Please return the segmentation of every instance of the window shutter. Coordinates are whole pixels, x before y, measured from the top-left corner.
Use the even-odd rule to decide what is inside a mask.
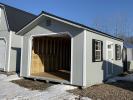
[[[117,44],[115,44],[115,60],[117,60]]]
[[[92,62],[95,62],[95,39],[92,39]]]
[[[101,41],[101,61],[103,61],[103,41]]]
[[[121,45],[119,45],[120,47],[120,61],[122,57]]]

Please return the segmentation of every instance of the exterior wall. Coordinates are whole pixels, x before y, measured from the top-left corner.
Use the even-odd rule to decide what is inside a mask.
[[[6,60],[5,67],[4,71],[8,71],[6,72],[12,71],[16,71],[17,68],[21,66],[17,66],[18,62],[19,56],[22,57],[17,53],[21,51],[18,51],[18,49],[21,50],[21,45],[22,47],[21,43],[22,39],[20,38],[23,36],[19,36],[15,34],[15,33],[11,31],[9,33],[7,22],[6,24],[6,19],[5,15],[4,10],[3,8],[0,8],[0,38],[4,38],[6,42]],[[17,47],[17,51],[16,49]]]
[[[15,71],[19,72],[20,71],[20,67],[21,55],[22,41],[22,36],[17,35],[13,32],[11,36],[11,45],[10,58],[10,66],[9,71]]]
[[[7,31],[8,29],[5,17],[4,9],[2,8],[0,8],[0,31]]]
[[[113,72],[112,76],[116,75],[122,72],[123,68],[122,59],[120,60],[115,60],[115,44],[120,44],[123,49],[123,42],[118,41],[104,36],[96,34],[96,33],[91,32],[87,31],[86,34],[86,42],[87,40],[86,45],[86,86],[94,85],[95,84],[102,83],[104,79],[105,80],[107,78],[106,71],[106,61],[107,63],[106,58],[106,41],[110,41],[113,42]],[[92,39],[95,39],[103,41],[103,61],[101,62],[92,62]]]
[[[10,32],[8,30],[6,21],[4,13],[4,9],[2,8],[0,8],[0,38],[4,38],[6,42],[6,52],[5,50],[6,54],[6,61],[4,71],[9,71],[9,56],[10,48],[9,46],[10,42],[9,44],[10,38]]]
[[[72,38],[72,44],[73,42],[72,49],[73,47],[72,56],[72,60],[73,62],[71,66],[72,66],[72,79],[71,77],[72,81],[71,82],[72,84],[82,86],[83,74],[82,72],[83,68],[82,69],[83,65],[83,60],[82,62],[83,54],[83,30],[81,29],[76,28],[66,24],[59,22],[55,20],[52,20],[52,25],[48,27],[48,26],[45,25],[46,20],[44,19],[45,20],[41,21],[42,22],[33,28],[28,32],[24,35],[23,40],[22,61],[22,65],[21,76],[22,76],[26,77],[30,75],[29,73],[30,71],[30,49],[31,45],[30,47],[30,42],[32,38],[30,37],[33,35],[43,34],[44,35],[50,35],[52,33],[58,33],[63,34],[60,32],[67,32],[71,34]]]
[[[127,61],[132,61],[133,59],[133,49],[131,48],[126,48],[127,50]]]
[[[133,71],[133,48],[126,48],[127,50],[127,66],[129,71]]]

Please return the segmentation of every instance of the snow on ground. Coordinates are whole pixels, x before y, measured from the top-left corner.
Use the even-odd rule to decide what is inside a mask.
[[[50,87],[49,86],[46,90],[42,91],[36,90],[31,90],[21,87],[18,85],[8,81],[20,79],[17,75],[12,75],[8,76],[3,74],[0,74],[0,100],[75,100],[75,98],[79,98],[79,96],[76,96],[71,93],[69,93],[65,90],[75,89],[76,87],[68,85],[64,85],[58,84],[60,85],[54,85]],[[80,99],[83,100],[91,100],[89,99],[84,97],[84,98]]]
[[[115,82],[120,80],[123,81],[129,81],[133,82],[133,74],[128,74],[130,75],[127,75],[123,77],[118,76],[113,78],[111,78],[106,82]]]

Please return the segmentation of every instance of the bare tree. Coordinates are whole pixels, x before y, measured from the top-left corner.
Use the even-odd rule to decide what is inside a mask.
[[[117,15],[116,15],[112,17],[110,15],[110,18],[103,19],[99,18],[96,18],[94,21],[93,27],[97,29],[107,33],[110,34],[111,34],[117,37],[124,39],[125,41],[129,41],[130,40],[130,42],[133,38],[129,39],[130,36],[132,36],[132,27],[129,26],[128,16],[127,18],[126,14],[119,14]],[[128,38],[129,40],[127,40]]]

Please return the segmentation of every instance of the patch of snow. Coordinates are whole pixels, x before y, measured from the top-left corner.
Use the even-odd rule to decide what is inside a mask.
[[[7,75],[3,74],[0,74],[0,81],[1,81],[6,78],[7,78]]]
[[[87,97],[84,97],[80,98],[80,100],[91,100],[91,99]]]
[[[50,87],[49,87],[45,90],[42,91],[36,90],[33,91],[19,86],[20,85],[15,84],[9,81],[19,79],[21,79],[17,76],[19,75],[12,75],[8,76],[6,75],[0,74],[0,100],[75,100],[75,98],[79,98],[79,96],[73,94],[66,91],[67,90],[75,89],[76,87],[68,85],[64,85],[58,84],[60,85],[54,85]],[[82,98],[81,100],[91,100],[86,98]]]
[[[133,74],[128,74],[130,75],[127,75],[123,77],[119,77],[119,76],[112,78],[110,78],[107,82],[107,83],[119,81],[121,80],[122,81],[129,81],[133,82]]]
[[[17,80],[21,78],[16,74],[15,75],[11,75],[4,79],[2,80],[4,81],[8,81]]]

